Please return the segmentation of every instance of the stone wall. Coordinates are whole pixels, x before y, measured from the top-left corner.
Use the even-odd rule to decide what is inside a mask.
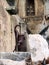
[[[42,0],[37,0],[38,3],[36,4],[38,4],[37,9],[38,10],[37,13],[39,15],[43,15],[44,13],[44,5]]]
[[[25,11],[26,0],[19,0],[19,8],[18,6],[19,12],[19,16],[23,17],[27,14],[25,12],[26,10]]]
[[[35,6],[35,15],[39,16],[37,15],[43,15],[44,13],[44,4],[42,0],[34,0]]]
[[[0,2],[0,52],[10,52],[14,50],[12,47],[12,37],[11,34],[12,36],[11,31],[11,23],[10,16],[7,12],[3,6],[2,1],[2,0]],[[14,42],[13,44],[15,44]]]

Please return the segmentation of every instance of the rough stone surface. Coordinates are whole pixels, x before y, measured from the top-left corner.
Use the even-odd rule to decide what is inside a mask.
[[[37,10],[37,15],[43,15],[44,13],[44,5],[42,0],[37,0],[38,7],[37,8],[38,12]]]
[[[7,1],[5,0],[0,0],[2,3],[3,7],[9,9],[7,8],[11,8],[10,7]]]
[[[46,40],[40,35],[38,34],[33,34],[35,35],[30,34],[28,37],[28,41],[27,46],[28,51],[32,52],[31,53],[31,57],[33,61],[37,61],[42,60],[45,58],[47,59],[49,57],[49,53],[48,44]],[[37,58],[38,58],[38,59],[37,60]]]
[[[5,65],[21,65],[19,64],[24,65],[26,65],[26,60],[31,57],[31,55],[28,51],[27,53],[21,52],[22,53],[18,52],[13,52],[15,53],[12,52],[8,53],[10,52],[4,53],[6,52],[1,52],[0,55],[0,65],[2,64]]]
[[[11,25],[10,16],[6,11],[3,6],[2,1],[0,1],[0,52],[4,52],[2,51],[8,52],[13,51],[12,48],[11,33]]]
[[[7,59],[0,59],[0,65],[21,65],[19,64],[23,65],[27,65],[26,64],[25,60],[21,61],[14,61]]]
[[[26,0],[20,0],[22,1],[19,0],[19,8],[18,6],[19,10],[19,16],[21,17],[25,17],[26,13],[26,9],[25,11],[26,7]]]
[[[29,30],[33,33],[35,33],[33,34],[39,33],[49,24],[46,20],[41,18],[42,19],[35,17],[31,20],[27,22],[29,23],[27,23],[28,25]],[[31,22],[31,23],[30,24],[30,22]]]

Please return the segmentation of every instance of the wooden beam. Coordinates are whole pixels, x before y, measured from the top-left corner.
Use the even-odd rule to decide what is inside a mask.
[[[37,13],[38,5],[37,0],[34,0],[35,11],[35,15],[37,15]]]
[[[21,17],[22,19],[31,18],[35,18],[44,17],[42,16],[24,16],[26,17]]]

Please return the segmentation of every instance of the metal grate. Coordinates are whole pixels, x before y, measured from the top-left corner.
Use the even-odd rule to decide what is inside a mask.
[[[27,0],[26,5],[26,14],[27,16],[31,16],[35,15],[35,9],[34,4],[34,0]]]

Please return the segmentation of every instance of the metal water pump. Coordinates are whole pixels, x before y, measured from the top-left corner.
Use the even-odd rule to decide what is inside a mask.
[[[26,51],[26,49],[25,38],[26,28],[26,24],[24,22],[20,22],[18,26],[17,24],[15,28],[16,32],[15,30],[16,43],[16,47],[15,47],[17,51]]]

